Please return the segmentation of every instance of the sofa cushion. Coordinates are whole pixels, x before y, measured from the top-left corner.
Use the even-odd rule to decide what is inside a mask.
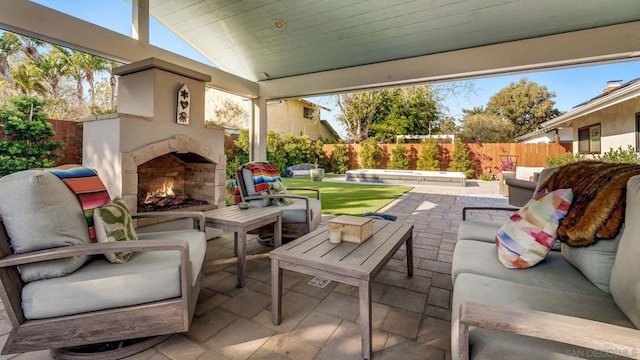
[[[96,235],[98,242],[132,241],[138,239],[136,231],[134,227],[132,219],[126,204],[121,198],[118,197],[109,203],[99,208],[95,209],[93,218],[96,230]],[[124,263],[130,260],[133,254],[131,251],[124,252],[104,253],[105,257],[112,263]]]
[[[640,248],[638,240],[640,236],[640,221],[636,218],[640,212],[640,176],[634,176],[628,181],[627,186],[625,218],[625,226],[621,236],[615,261],[612,270],[610,282],[610,289],[614,299],[618,305],[637,327],[640,327],[640,260]]]
[[[487,242],[493,244],[495,243],[496,235],[504,223],[504,221],[492,221],[471,219],[461,222],[458,231],[458,241],[463,240],[471,240]]]
[[[503,267],[498,260],[494,245],[490,243],[470,240],[459,240],[455,246],[452,264],[452,278],[454,285],[461,274],[468,273],[490,277],[543,288],[559,290],[585,295],[605,297],[609,296],[582,275],[580,271],[574,267],[559,252],[553,251],[534,267],[517,271]]]
[[[452,349],[458,349],[459,321],[459,309],[461,304],[469,302],[511,306],[572,316],[633,328],[633,325],[616,305],[611,297],[597,297],[525,285],[473,274],[460,274],[457,279],[454,289],[452,304],[452,328],[451,333]],[[478,328],[473,328],[469,331],[471,352],[474,360],[483,359],[572,359],[581,358],[580,354],[594,353],[583,348],[559,343]],[[453,352],[453,360],[458,355]]]
[[[612,270],[616,256],[617,250],[624,227],[624,224],[621,231],[614,239],[606,240],[600,239],[595,244],[584,247],[573,247],[566,244],[561,244],[561,251],[565,258],[596,286],[605,292],[610,293],[610,279]]]
[[[550,192],[538,193],[521,209],[514,214],[510,218],[496,234],[496,245],[500,262],[507,268],[527,268],[533,266],[543,259],[550,250],[557,235],[557,229],[560,221],[568,212],[573,196],[571,189],[560,189]]]
[[[27,170],[8,175],[0,179],[0,212],[15,254],[72,245],[86,244],[90,242],[87,221],[76,197],[59,178],[50,173],[38,170]],[[28,282],[40,279],[64,276],[76,270],[86,262],[89,257],[83,256],[76,257],[20,266],[20,271],[23,281]]]
[[[67,276],[26,284],[22,293],[22,307],[26,319],[41,319],[125,306],[141,304],[180,296],[180,256],[178,251],[147,251],[137,253],[129,262],[122,264],[113,264],[102,258],[96,258],[78,270]],[[206,245],[205,233],[194,230],[180,230],[167,232],[142,234],[139,236],[140,240],[153,239],[183,239],[189,241],[189,256],[191,264],[191,280],[194,285],[203,264]]]

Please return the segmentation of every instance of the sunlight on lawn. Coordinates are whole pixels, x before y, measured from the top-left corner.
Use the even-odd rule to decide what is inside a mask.
[[[413,187],[398,185],[375,185],[356,183],[326,182],[315,182],[305,177],[300,177],[296,178],[286,178],[282,180],[286,187],[311,187],[320,189],[322,205],[322,213],[328,214],[361,216],[364,212],[375,212],[411,189]],[[303,195],[308,195],[301,191],[290,191],[290,192]]]

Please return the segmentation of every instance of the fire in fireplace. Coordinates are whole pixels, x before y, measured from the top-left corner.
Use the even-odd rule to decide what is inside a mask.
[[[210,204],[207,200],[213,195],[209,188],[213,180],[215,165],[205,161],[201,158],[183,154],[165,154],[139,166],[138,171],[139,180],[138,185],[138,197],[137,212],[144,212],[173,210]]]

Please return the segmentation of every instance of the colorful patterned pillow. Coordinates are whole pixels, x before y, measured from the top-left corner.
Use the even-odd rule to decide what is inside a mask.
[[[96,229],[96,233],[98,242],[129,241],[138,239],[129,210],[123,200],[117,197],[111,202],[95,210],[94,215],[94,221]],[[132,256],[132,252],[116,252],[114,253],[106,253],[105,255],[108,260],[113,263],[124,263],[130,260]]]
[[[528,268],[533,266],[543,259],[550,250],[554,240],[557,236],[557,230],[560,220],[566,216],[573,199],[572,189],[559,189],[548,193],[546,189],[536,195],[507,221],[498,232],[496,238],[496,245],[500,262],[507,268]]]
[[[279,179],[269,183],[269,193],[272,195],[281,195],[288,194],[285,186]],[[278,206],[285,206],[289,205],[293,203],[293,199],[289,198],[280,198],[278,199],[272,199],[272,204]]]

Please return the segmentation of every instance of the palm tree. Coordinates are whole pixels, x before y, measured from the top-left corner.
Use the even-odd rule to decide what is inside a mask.
[[[39,69],[42,79],[48,86],[48,94],[50,98],[58,99],[60,94],[59,89],[61,80],[69,73],[68,64],[64,52],[60,50],[60,47],[54,46],[46,53],[40,55],[38,60],[34,61],[34,65]]]
[[[11,87],[15,86],[10,70],[10,57],[17,53],[20,49],[20,42],[16,35],[8,32],[4,32],[0,38],[0,74],[7,82]]]
[[[111,90],[110,95],[110,109],[115,109],[115,96],[117,85],[117,79],[115,75],[113,73],[113,69],[122,65],[121,63],[111,60],[107,59],[107,64],[108,70],[110,74],[110,86]]]
[[[90,98],[91,106],[94,106],[96,102],[95,99],[95,73],[103,71],[107,71],[109,68],[108,60],[107,59],[90,54],[82,53],[82,64],[84,72],[84,77],[89,85]]]
[[[30,60],[34,61],[38,61],[40,57],[40,54],[38,49],[46,44],[44,41],[26,36],[22,35],[17,35],[17,36],[21,43],[21,49]]]
[[[23,95],[29,96],[38,95],[45,96],[47,91],[45,84],[43,83],[40,71],[34,64],[28,64],[22,63],[11,69],[11,74],[14,80],[16,89]]]

